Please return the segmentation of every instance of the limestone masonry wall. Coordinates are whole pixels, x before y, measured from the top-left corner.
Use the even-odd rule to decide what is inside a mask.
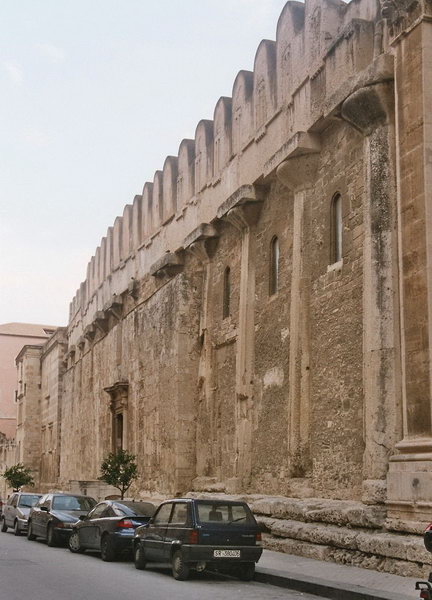
[[[165,497],[189,493],[239,495],[248,499],[266,529],[268,547],[400,573],[421,574],[431,563],[419,536],[432,511],[432,424],[430,416],[432,307],[430,216],[432,130],[428,108],[432,100],[432,11],[430,1],[310,0],[287,3],[278,22],[275,41],[263,40],[257,48],[253,72],[240,70],[234,82],[232,98],[219,98],[212,119],[198,122],[194,140],[182,140],[176,157],[171,155],[112,225],[89,262],[86,275],[71,304],[68,329],[39,350],[29,345],[17,359],[28,385],[19,402],[18,452],[36,468],[41,488],[93,490],[100,496],[107,492],[97,481],[101,459],[111,451],[122,447],[138,455],[139,477],[130,490],[131,497]]]

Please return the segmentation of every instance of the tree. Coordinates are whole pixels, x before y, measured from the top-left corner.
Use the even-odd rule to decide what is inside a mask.
[[[25,467],[23,463],[18,463],[5,470],[2,476],[8,483],[10,487],[12,487],[14,492],[19,491],[20,488],[24,486],[34,486],[34,480],[31,474],[31,469]]]
[[[121,495],[121,499],[123,499],[125,493],[129,488],[134,480],[138,478],[137,469],[136,456],[122,449],[120,449],[115,452],[109,454],[103,461],[100,468],[101,472],[101,476],[98,479],[105,482],[110,485],[119,489]]]

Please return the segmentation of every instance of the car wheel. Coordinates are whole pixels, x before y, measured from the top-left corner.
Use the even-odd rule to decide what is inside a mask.
[[[250,581],[254,578],[255,570],[255,563],[248,563],[240,566],[237,571],[237,575],[241,581]]]
[[[37,538],[36,537],[33,533],[32,530],[32,524],[30,520],[28,523],[27,538],[28,540],[33,541]]]
[[[71,534],[69,538],[68,544],[69,550],[73,553],[83,553],[85,550],[81,545],[78,531],[74,530]]]
[[[7,532],[8,526],[7,527],[5,519],[3,516],[2,518],[1,531],[3,532]]]
[[[188,565],[184,561],[181,550],[174,551],[172,558],[172,572],[173,576],[176,580],[183,581],[188,580],[190,573],[190,569]]]
[[[49,523],[47,530],[47,544],[49,547],[53,547],[57,546],[58,543],[57,536],[52,525],[50,524]]]
[[[102,539],[101,544],[101,557],[103,561],[110,562],[114,561],[116,558],[116,551],[113,543],[109,535],[105,535]]]
[[[144,570],[146,566],[146,562],[144,550],[141,545],[137,543],[134,549],[134,560],[135,568],[139,570]]]
[[[15,536],[19,536],[21,535],[21,531],[18,520],[15,520],[14,527],[14,534]]]

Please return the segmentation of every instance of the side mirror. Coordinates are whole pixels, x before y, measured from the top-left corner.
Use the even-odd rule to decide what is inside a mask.
[[[80,521],[84,521],[87,520],[87,515],[80,515],[79,518]]]
[[[44,506],[41,506],[40,509],[41,511],[48,512],[48,507]]]

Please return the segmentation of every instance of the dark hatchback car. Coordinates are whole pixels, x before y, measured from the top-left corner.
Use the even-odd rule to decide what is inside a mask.
[[[103,561],[112,561],[116,559],[120,552],[132,550],[132,543],[136,527],[148,522],[155,512],[155,506],[150,502],[120,501],[111,501],[107,500],[97,504],[87,516],[83,516],[74,526],[69,541],[69,551],[76,553],[85,551],[86,549],[99,550]]]
[[[96,500],[91,497],[78,495],[54,493],[42,496],[35,506],[31,510],[28,519],[27,539],[32,540],[41,537],[46,539],[48,546],[55,546],[67,540],[72,530],[72,525],[77,522],[80,516],[88,513],[96,504]]]
[[[148,524],[137,528],[134,540],[134,561],[137,569],[144,569],[147,562],[171,562],[173,576],[179,580],[186,580],[189,576],[191,568],[201,572],[206,568],[230,573],[246,581],[253,579],[256,564],[262,554],[261,535],[258,524],[247,504],[243,502],[220,500],[175,499],[162,503]]]

